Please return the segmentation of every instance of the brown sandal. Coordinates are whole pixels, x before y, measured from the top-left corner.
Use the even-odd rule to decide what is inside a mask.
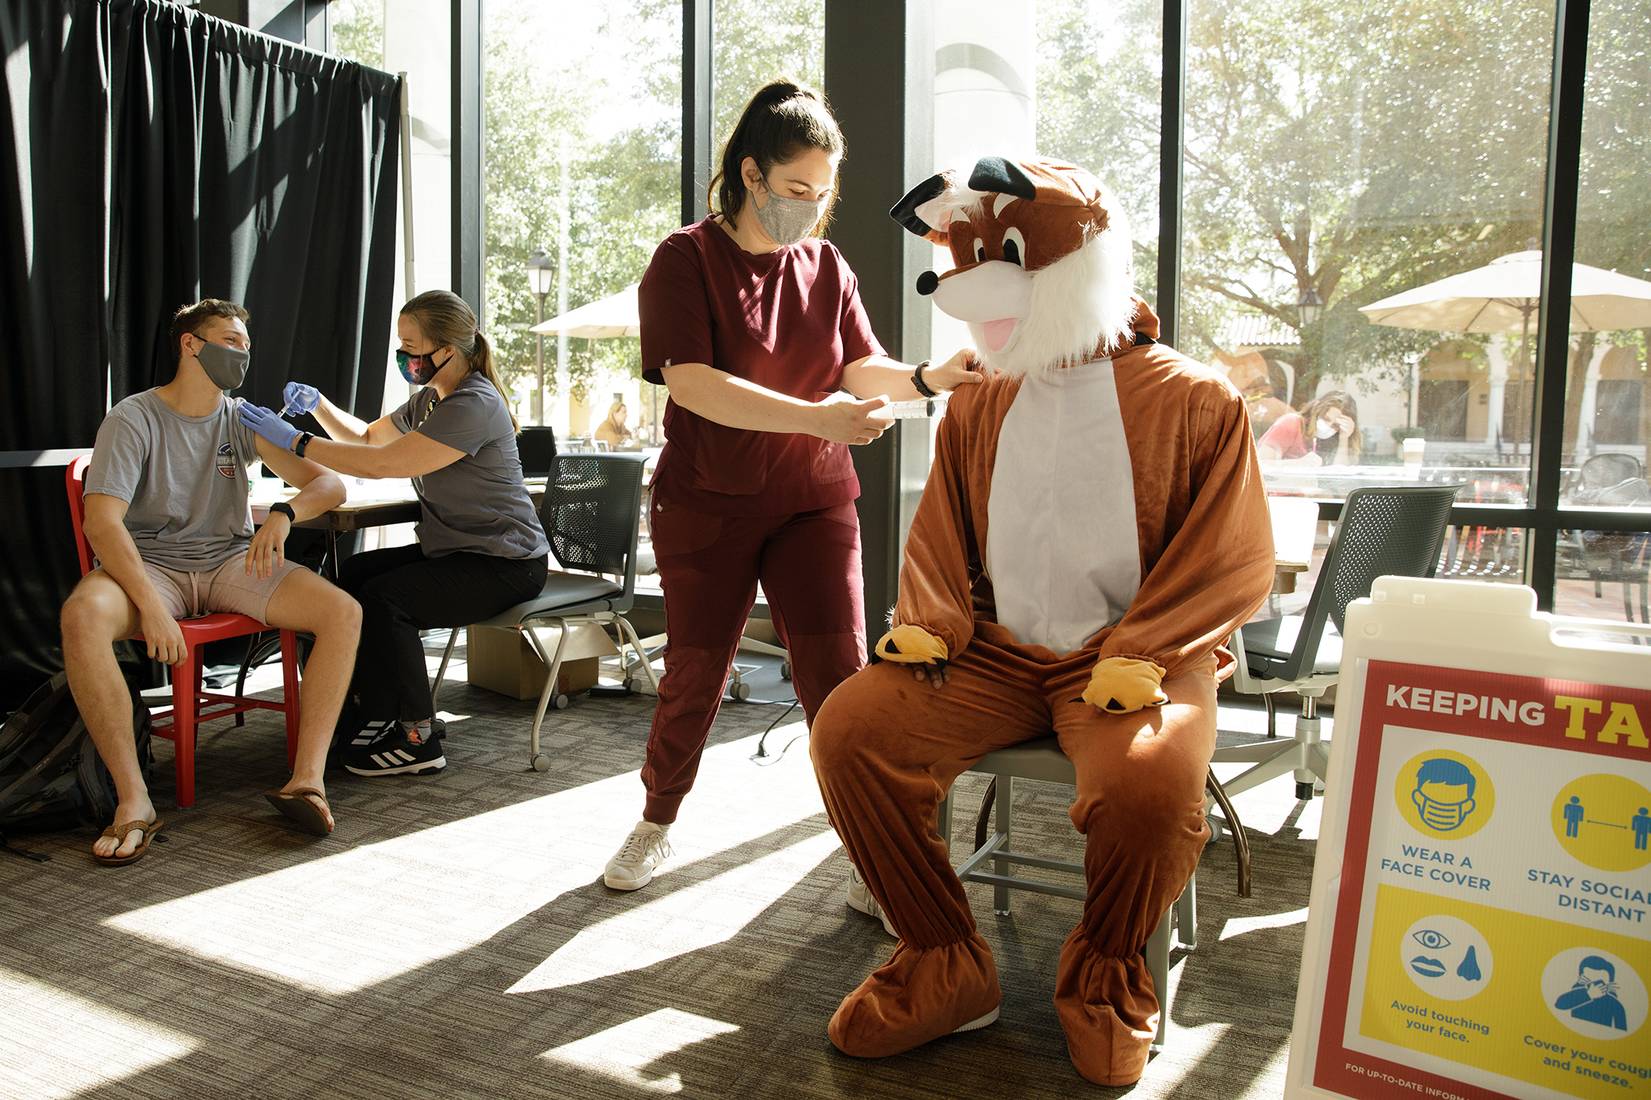
[[[328,817],[311,799],[311,795],[331,810],[323,792],[317,788],[305,787],[286,792],[277,789],[265,792],[265,797],[278,811],[305,831],[316,836],[327,836],[332,832],[333,826]]]
[[[158,818],[149,822],[135,820],[110,826],[101,833],[99,838],[117,838],[116,852],[127,836],[134,831],[141,831],[143,835],[141,843],[127,855],[101,855],[94,851],[91,854],[96,862],[104,866],[124,866],[135,862],[145,855],[154,837],[164,827],[164,822]]]

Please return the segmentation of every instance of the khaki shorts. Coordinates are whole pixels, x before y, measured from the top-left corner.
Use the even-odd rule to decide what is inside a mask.
[[[245,554],[235,555],[216,568],[200,571],[175,570],[145,561],[144,568],[173,618],[181,620],[218,612],[239,613],[265,623],[268,604],[276,590],[289,574],[305,567],[284,559],[274,565],[271,576],[264,578],[246,573]]]

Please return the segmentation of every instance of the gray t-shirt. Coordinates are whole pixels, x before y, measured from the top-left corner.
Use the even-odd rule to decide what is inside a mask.
[[[170,408],[154,389],[124,399],[111,409],[99,429],[85,484],[85,492],[112,496],[129,503],[124,522],[142,559],[170,569],[196,571],[211,569],[247,549],[254,531],[248,500],[247,466],[256,458],[256,436],[236,419],[239,400],[223,396],[216,412],[200,417],[184,416]]]
[[[549,546],[523,479],[514,426],[503,398],[485,375],[470,373],[445,400],[427,386],[391,414],[393,424],[404,433],[413,431],[464,452],[466,457],[414,481],[422,516],[417,528],[418,541],[427,556],[434,557],[464,551],[511,559],[531,559],[549,554]]]

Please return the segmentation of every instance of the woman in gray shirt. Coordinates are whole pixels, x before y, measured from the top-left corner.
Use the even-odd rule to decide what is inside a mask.
[[[429,291],[407,302],[398,317],[398,365],[409,382],[423,387],[397,410],[367,425],[304,384],[289,383],[285,394],[289,412],[313,412],[332,438],[324,439],[300,432],[271,410],[247,405],[240,414],[247,426],[267,439],[346,475],[376,478],[411,477],[421,506],[416,545],[360,553],[341,563],[339,583],[362,603],[363,625],[350,697],[359,720],[383,722],[378,738],[345,754],[347,770],[362,776],[409,775],[445,768],[440,735],[432,730],[433,707],[419,630],[468,625],[540,594],[547,574],[549,546],[525,485],[516,443],[518,428],[476,317],[464,300],[449,291]]]

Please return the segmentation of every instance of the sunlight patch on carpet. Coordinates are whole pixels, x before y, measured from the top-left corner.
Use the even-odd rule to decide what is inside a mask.
[[[333,838],[318,842],[318,850],[333,852],[275,871],[111,917],[104,925],[179,952],[283,981],[320,994],[345,995],[411,972],[484,943],[569,892],[591,886],[640,815],[644,791],[635,771],[352,849],[347,794],[335,808],[340,824]],[[678,853],[671,865],[674,872],[824,812],[808,753],[794,751],[776,765],[759,768],[748,760],[757,743],[754,735],[707,749],[694,792],[671,836]],[[817,864],[836,842],[823,833],[802,855]],[[175,843],[168,859],[187,858]]]
[[[0,1096],[52,1100],[106,1087],[192,1053],[200,1044],[191,1037],[151,1021],[97,1003],[0,966],[0,1006],[4,1006],[5,1025],[0,1028]]]
[[[680,1071],[649,1073],[650,1064],[705,1040],[739,1031],[736,1025],[667,1007],[542,1053],[541,1058],[582,1070],[592,1071],[626,1085],[665,1095],[680,1093],[684,1087]],[[724,1065],[707,1073],[724,1076],[728,1068]],[[717,1066],[712,1059],[707,1066]]]
[[[1222,941],[1228,940],[1251,932],[1268,929],[1288,927],[1305,923],[1308,915],[1308,908],[1304,907],[1299,909],[1250,917],[1233,918],[1226,921],[1218,938]]]
[[[506,991],[515,994],[561,988],[651,967],[664,961],[727,941],[767,910],[839,848],[836,832],[828,830],[687,887],[647,897],[649,892],[667,884],[664,879],[638,893],[635,907],[579,930],[572,939]]]

